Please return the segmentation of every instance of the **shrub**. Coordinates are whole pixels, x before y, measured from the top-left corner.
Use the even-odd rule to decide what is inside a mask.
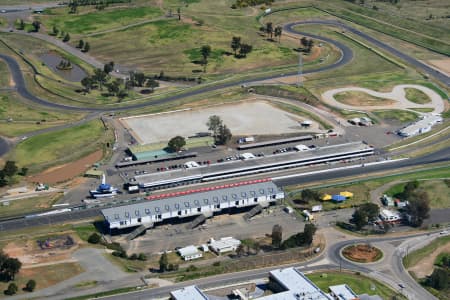
[[[146,255],[143,253],[141,253],[139,254],[137,259],[141,261],[146,261],[147,259]]]
[[[128,258],[131,260],[137,260],[138,259],[138,255],[135,253],[134,253]]]
[[[195,266],[193,265],[191,265],[185,270],[188,272],[195,271],[199,269]]]
[[[5,295],[13,295],[17,293],[18,289],[17,285],[14,283],[10,283],[8,286],[8,287],[4,292]]]
[[[88,239],[88,242],[92,244],[98,244],[100,242],[101,238],[101,237],[97,232],[96,234],[95,232],[91,234]]]
[[[26,284],[25,289],[26,291],[33,292],[36,286],[36,281],[32,279],[30,279]]]
[[[214,267],[217,267],[221,265],[221,262],[219,261],[215,262],[212,264]]]

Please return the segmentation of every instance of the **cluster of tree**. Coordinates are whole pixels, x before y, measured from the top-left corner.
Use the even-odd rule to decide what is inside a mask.
[[[356,209],[352,216],[353,223],[354,223],[357,230],[361,230],[364,226],[368,224],[368,222],[372,222],[376,220],[378,218],[379,214],[379,206],[373,203],[364,203]]]
[[[70,14],[77,13],[79,5],[80,6],[95,5],[95,9],[102,10],[110,4],[117,3],[128,3],[132,1],[130,0],[70,0],[68,4],[67,4],[69,8],[69,12]]]
[[[86,77],[81,80],[81,83],[84,88],[84,91],[88,93],[93,89],[99,88],[103,92],[103,87],[107,87],[107,96],[116,96],[120,99],[126,98],[127,94],[126,89],[122,88],[122,84],[120,79],[116,79],[110,82],[111,76],[108,74],[112,71],[114,63],[111,62],[105,65],[103,70],[98,68],[94,70],[94,74]]]
[[[8,255],[2,251],[0,249],[0,281],[8,282],[14,280],[16,275],[19,271],[22,265],[22,263],[16,258],[12,258]]]
[[[55,26],[52,27],[52,32],[49,33],[49,35],[50,35],[62,38],[63,42],[67,42],[70,41],[70,34],[63,31],[61,31]]]
[[[260,4],[268,5],[276,1],[274,0],[236,0],[236,2],[230,7],[233,9],[246,7],[251,6],[262,5]]]
[[[7,161],[4,166],[0,171],[0,187],[6,186],[7,185],[13,181],[13,177],[17,174],[25,177],[28,171],[28,168],[24,167],[19,170],[19,169],[16,165],[15,161]]]
[[[404,188],[404,190],[401,194],[402,199],[408,202],[408,204],[406,207],[406,212],[409,216],[409,221],[412,226],[417,227],[421,226],[424,220],[429,217],[430,205],[429,206],[430,200],[427,192],[420,189],[417,181],[413,181],[407,183]]]
[[[441,291],[449,289],[450,285],[450,269],[448,265],[445,267],[438,267],[434,268],[433,273],[427,278],[426,283],[428,285],[436,289]]]
[[[236,36],[232,37],[231,45],[230,45],[234,53],[234,56],[238,58],[247,57],[245,56],[253,50],[252,45],[246,44],[241,42],[241,37],[237,37]],[[239,53],[236,52],[239,50]]]
[[[130,73],[129,79],[126,84],[127,88],[130,89],[133,87],[146,87],[151,89],[152,93],[156,87],[159,87],[159,82],[154,79],[154,78],[147,76],[143,73],[139,72],[130,72],[129,75]]]
[[[143,253],[139,253],[139,254],[134,253],[129,256],[128,256],[126,252],[119,243],[107,243],[103,241],[102,241],[101,237],[98,233],[94,232],[89,236],[88,241],[90,243],[95,244],[99,244],[99,243],[105,246],[109,249],[114,250],[112,253],[113,256],[120,257],[125,259],[136,260],[146,261],[147,260],[147,256]]]
[[[310,246],[312,243],[314,235],[316,231],[316,227],[315,225],[311,223],[307,223],[306,225],[305,223],[304,231],[293,235],[284,241],[283,241],[281,245],[281,249],[286,249],[290,248],[306,246]]]
[[[223,122],[221,118],[216,115],[212,115],[214,116],[210,116],[208,121],[206,125],[208,126],[208,130],[212,131],[215,143],[216,144],[223,145],[227,143],[232,137],[231,131],[229,129]]]
[[[31,25],[33,27],[31,31],[34,32],[39,32],[41,24],[39,21],[33,21]],[[17,20],[16,25],[17,23],[16,28],[19,30],[24,30],[25,28],[25,21],[24,23],[23,19],[19,19],[21,20]]]
[[[14,283],[10,283],[8,286],[8,287],[4,292],[5,295],[9,295],[11,296],[17,293],[18,289],[18,286]],[[31,279],[29,280],[28,280],[23,289],[24,290],[29,292],[33,292],[36,286],[36,281],[32,279]]]
[[[159,268],[160,272],[172,271],[176,271],[179,269],[179,265],[177,264],[169,264],[168,257],[167,253],[165,251],[161,256],[159,262]],[[195,267],[194,265],[193,267]]]
[[[307,39],[306,37],[302,37],[300,40],[300,43],[302,47],[299,50],[299,51],[307,53],[310,53],[312,48],[314,44],[314,41],[311,39]]]
[[[239,257],[241,257],[245,255],[249,255],[252,249],[254,254],[257,254],[259,251],[261,247],[259,243],[255,241],[250,240],[246,240],[252,242],[250,243],[244,243],[244,241],[237,247],[236,251],[236,255]]]
[[[76,46],[76,48],[82,49],[80,50],[83,52],[88,52],[90,50],[90,46],[89,42],[85,42],[81,39]]]
[[[268,24],[267,22],[264,28],[264,26],[260,27],[260,30],[264,32],[267,35],[268,39],[273,40],[273,36],[278,37],[278,39],[279,43],[282,35],[282,27],[280,26],[273,27],[273,23],[272,22],[268,22]]]
[[[72,69],[73,66],[72,65],[70,61],[68,60],[62,59],[56,67],[58,69],[63,70],[67,70]]]
[[[177,152],[181,150],[186,144],[185,138],[181,136],[176,136],[169,140],[168,145],[168,149],[172,152]]]

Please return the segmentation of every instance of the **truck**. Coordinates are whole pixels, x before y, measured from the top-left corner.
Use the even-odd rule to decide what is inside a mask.
[[[135,193],[139,193],[139,186],[135,185],[129,185],[128,188],[128,192],[131,194]]]
[[[306,221],[312,221],[314,220],[314,216],[307,210],[303,210],[302,213],[305,218]]]

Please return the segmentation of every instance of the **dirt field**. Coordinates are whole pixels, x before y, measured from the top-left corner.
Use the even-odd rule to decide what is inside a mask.
[[[448,75],[450,75],[450,59],[444,59],[440,60],[428,60],[428,63],[440,70],[444,72]]]
[[[433,272],[434,264],[435,261],[438,255],[443,252],[450,252],[450,243],[447,243],[447,244],[437,248],[437,249],[420,261],[417,264],[407,270],[414,272],[417,278],[423,278],[429,275]]]
[[[285,133],[303,132],[299,123],[304,120],[301,117],[274,107],[265,101],[247,101],[234,104],[219,105],[200,109],[187,110],[175,112],[133,117],[121,119],[124,126],[130,130],[137,140],[145,144],[160,142],[164,142],[177,135],[186,137],[191,136],[198,132],[204,132],[208,131],[206,124],[210,115],[219,115],[227,126],[229,127],[233,135],[275,135]]]
[[[74,162],[51,168],[37,175],[27,178],[28,182],[39,183],[53,184],[66,181],[71,179],[89,169],[92,164],[100,160],[103,154],[101,149]]]

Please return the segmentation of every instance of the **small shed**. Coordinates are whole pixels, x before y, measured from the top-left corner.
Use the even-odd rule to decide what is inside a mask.
[[[191,245],[186,247],[178,249],[178,252],[182,258],[186,261],[192,260],[195,259],[200,258],[204,255],[202,253],[198,251],[198,250],[195,246]]]

